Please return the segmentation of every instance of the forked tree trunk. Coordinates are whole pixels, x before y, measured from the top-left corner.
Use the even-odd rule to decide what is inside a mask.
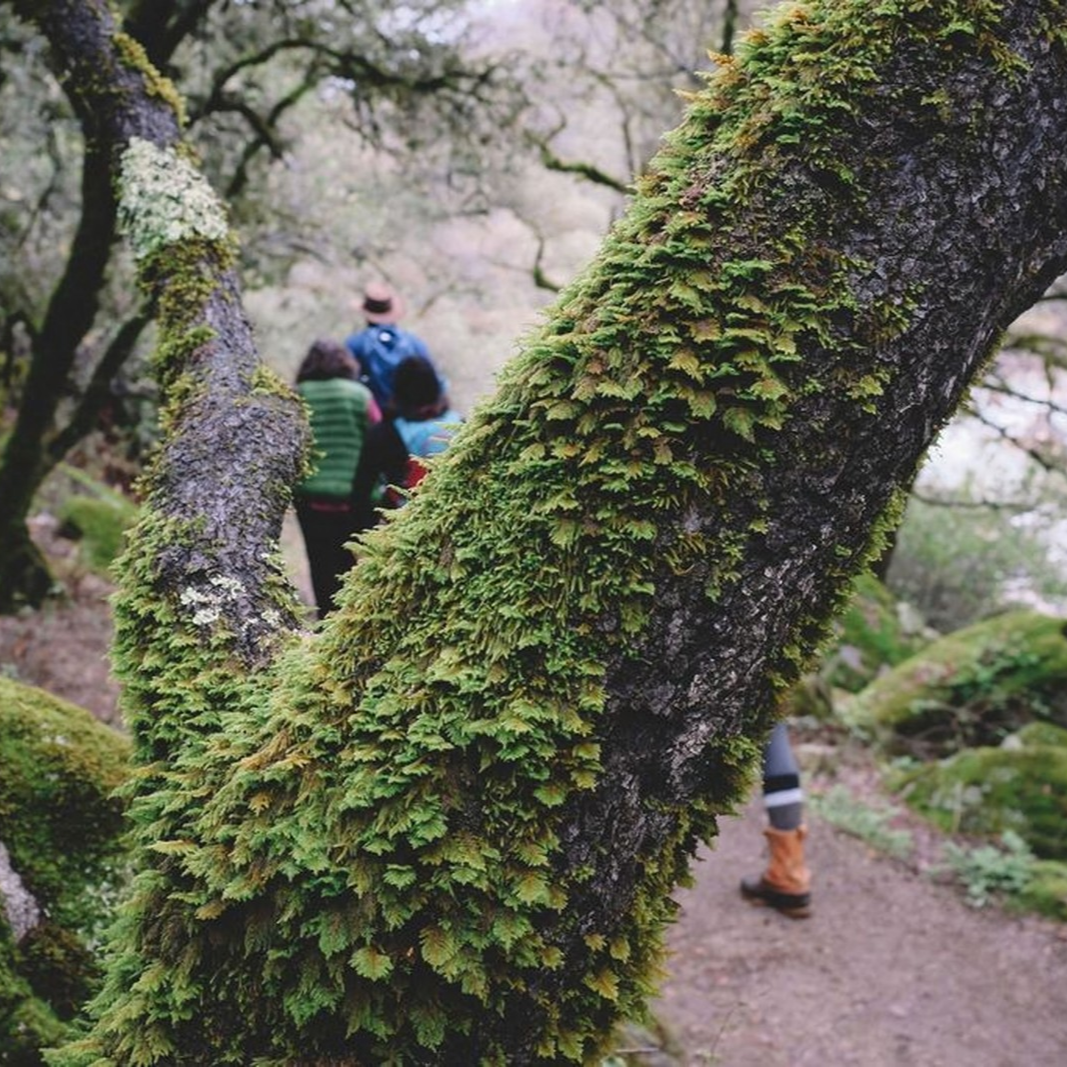
[[[133,812],[143,863],[91,1036],[56,1063],[519,1064],[594,1060],[618,1017],[637,1011],[653,985],[662,929],[695,844],[743,794],[779,695],[810,659],[854,577],[895,522],[894,501],[1005,327],[1067,264],[1067,20],[1062,2],[869,4],[868,0],[815,0],[786,7],[713,77],[665,146],[594,264],[571,287],[398,519],[367,539],[338,611],[317,636],[292,636],[291,597],[271,560],[297,433],[290,405],[254,367],[221,240],[207,223],[159,244],[142,212],[153,204],[144,151],[124,152],[124,211],[165,310],[165,372],[175,400],[141,531],[126,560],[118,655],[142,761]],[[136,79],[104,94],[116,57],[96,4],[30,4],[89,103],[114,115],[104,129],[120,154],[134,134],[167,148],[176,137]]]

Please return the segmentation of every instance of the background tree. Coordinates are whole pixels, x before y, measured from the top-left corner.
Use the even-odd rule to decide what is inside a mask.
[[[189,136],[202,154],[209,174],[235,205],[235,219],[254,239],[247,244],[245,265],[267,275],[290,257],[301,236],[295,221],[273,203],[265,222],[263,167],[285,156],[289,113],[308,97],[326,93],[324,104],[344,109],[348,127],[368,142],[399,157],[424,152],[446,168],[471,174],[474,148],[515,109],[515,97],[497,64],[468,65],[461,55],[463,4],[454,0],[421,0],[416,4],[385,5],[349,0],[233,4],[209,0],[132,0],[122,5],[125,41],[178,81],[185,95]],[[0,334],[3,344],[3,399],[18,409],[0,458],[0,611],[40,602],[52,586],[48,568],[25,527],[33,497],[48,472],[95,426],[104,404],[114,400],[113,384],[151,318],[137,300],[129,263],[116,253],[114,196],[90,117],[71,107],[42,62],[41,42],[5,8],[0,25],[6,155],[10,162],[31,158],[7,179],[0,225],[6,265],[0,272]]]
[[[623,209],[634,176],[640,174],[652,156],[663,131],[677,123],[683,107],[678,91],[696,89],[710,50],[728,52],[735,33],[750,20],[755,3],[726,0],[708,4],[685,0],[628,0],[607,6],[579,0],[544,0],[540,3],[503,6],[488,28],[488,47],[521,48],[515,75],[530,88],[521,118],[521,136],[530,151],[518,152],[507,140],[488,149],[503,156],[490,171],[487,195],[492,210],[510,212],[531,234],[534,249],[533,282],[538,287],[553,293],[577,270],[573,250],[575,224],[561,220],[576,201],[576,184],[588,216],[603,220],[600,226],[588,226],[594,240]],[[528,261],[515,265],[516,270],[528,269]]]
[[[623,193],[652,157],[668,121],[675,122],[679,113],[678,91],[699,88],[698,71],[705,67],[709,50],[728,55],[739,26],[746,25],[756,4],[731,0],[699,5],[689,0],[627,0],[609,7],[586,0],[560,0],[514,12],[513,18],[522,18],[522,37],[538,32],[547,42],[537,58],[547,77],[565,81],[569,91],[558,99],[541,97],[539,109],[529,117],[526,135],[536,146],[546,168],[572,174]],[[584,97],[610,106],[579,110],[573,105]],[[575,118],[590,111],[596,114],[594,123],[578,123]]]
[[[931,624],[944,633],[974,623],[1007,604],[1026,605],[1062,614],[1067,604],[1067,579],[1062,548],[1067,487],[1067,410],[1065,406],[1064,289],[1060,278],[1035,305],[1008,329],[992,362],[952,422],[940,436],[934,453],[917,480],[892,553],[885,559],[887,580],[897,594],[918,608]]]
[[[118,651],[142,773],[132,807],[143,863],[91,1036],[54,1062],[537,1062],[592,1059],[617,1018],[639,1009],[651,987],[661,931],[695,842],[739,797],[782,688],[795,680],[886,525],[922,454],[1009,321],[1037,298],[1066,264],[1067,37],[1060,3],[871,5],[839,0],[784,7],[694,99],[595,262],[571,287],[400,518],[367,540],[338,612],[319,635],[301,635],[272,552],[300,437],[294,404],[256,365],[236,295],[224,215],[177,149],[178,122],[117,46],[104,11],[70,0],[29,5],[120,172],[123,215],[164,326],[159,360],[172,401],[139,532],[126,559]]]

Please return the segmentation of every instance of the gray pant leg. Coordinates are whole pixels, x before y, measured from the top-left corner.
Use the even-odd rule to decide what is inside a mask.
[[[782,830],[794,830],[802,824],[804,808],[799,769],[791,746],[787,724],[781,721],[774,728],[765,748],[763,766],[763,797],[768,819],[772,827]]]

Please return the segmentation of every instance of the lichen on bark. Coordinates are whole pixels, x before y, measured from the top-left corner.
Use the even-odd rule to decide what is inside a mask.
[[[216,242],[228,240],[229,232],[226,209],[202,174],[174,148],[159,146],[142,138],[133,137],[123,153],[120,170],[121,195],[119,205],[119,222],[136,259],[143,260],[164,247],[195,239]]]

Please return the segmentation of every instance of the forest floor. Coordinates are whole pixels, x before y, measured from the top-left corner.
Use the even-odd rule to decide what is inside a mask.
[[[901,815],[917,844],[907,861],[889,858],[810,813],[809,861],[814,873],[813,916],[796,921],[743,902],[736,888],[741,875],[757,873],[763,861],[762,814],[756,797],[741,815],[723,819],[714,848],[702,851],[692,887],[679,890],[680,916],[670,934],[668,972],[654,1010],[666,1037],[636,1037],[646,1048],[636,1059],[650,1067],[965,1067],[1064,1067],[1067,1063],[1067,925],[1008,913],[996,907],[972,908],[958,888],[932,876],[941,839],[917,820]],[[73,547],[39,533],[63,571],[66,595],[36,613],[0,620],[0,671],[82,705],[103,720],[117,725],[117,688],[108,671],[107,652],[111,632],[108,583],[58,559]],[[881,800],[878,774],[861,751],[828,745],[825,737],[800,733],[795,738],[810,794],[843,784],[863,802]]]

